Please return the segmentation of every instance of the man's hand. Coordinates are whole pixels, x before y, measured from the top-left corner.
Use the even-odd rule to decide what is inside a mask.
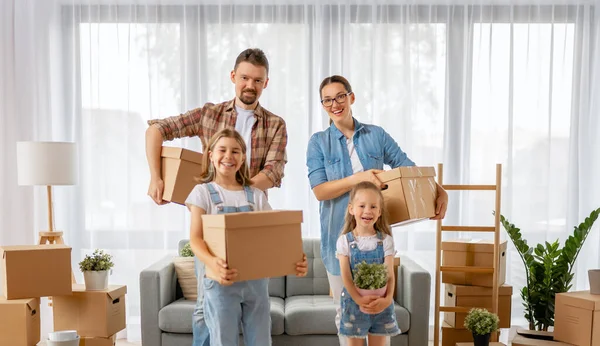
[[[169,203],[168,201],[164,201],[162,198],[164,189],[164,183],[162,179],[152,179],[149,186],[148,191],[148,196],[150,196],[155,203],[159,205],[163,205]]]
[[[303,259],[301,262],[297,262],[296,265],[296,276],[301,277],[303,277],[307,275],[308,271],[308,265],[307,258],[305,254],[303,254]]]
[[[228,286],[233,284],[234,282],[233,280],[238,276],[237,269],[228,269],[228,265],[222,258],[214,257],[211,261],[206,264],[209,270],[207,270],[207,276],[216,281],[220,284],[224,286]]]

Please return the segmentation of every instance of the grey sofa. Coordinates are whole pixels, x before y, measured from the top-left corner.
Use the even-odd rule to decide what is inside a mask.
[[[274,278],[270,280],[269,292],[271,305],[272,339],[274,346],[327,345],[338,345],[337,329],[334,322],[335,307],[329,293],[329,286],[326,273],[320,254],[320,239],[303,239],[303,245],[309,264],[309,272],[306,277],[300,278],[293,276]],[[190,346],[192,342],[192,313],[196,302],[184,299],[179,286],[171,257],[166,257],[142,271],[140,275],[141,301],[141,329],[143,346]],[[429,311],[430,305],[430,274],[410,259],[403,257],[397,275],[398,290],[395,299],[397,319],[403,334],[393,337],[391,341],[391,346],[424,346],[428,344]],[[186,242],[182,240],[180,247]]]

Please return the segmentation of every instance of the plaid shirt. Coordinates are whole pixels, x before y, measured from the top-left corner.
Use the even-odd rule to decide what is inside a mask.
[[[254,111],[256,121],[251,132],[251,160],[249,169],[251,178],[262,172],[272,181],[274,186],[280,187],[284,172],[284,166],[287,161],[286,153],[287,137],[286,125],[283,119],[258,105]],[[202,142],[203,152],[205,152],[210,138],[220,130],[226,128],[234,130],[237,118],[234,100],[218,104],[206,103],[202,108],[198,108],[181,115],[160,119],[149,120],[147,124],[157,126],[165,141],[169,141],[175,138],[198,136]]]

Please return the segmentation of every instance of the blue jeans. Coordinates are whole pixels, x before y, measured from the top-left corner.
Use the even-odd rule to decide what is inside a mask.
[[[196,277],[198,281],[197,290],[197,300],[193,315],[192,323],[193,339],[193,346],[210,346],[209,332],[204,319],[204,308],[203,310],[204,294],[202,279],[204,277],[205,269],[204,264],[194,255]]]
[[[240,332],[239,328],[241,320],[243,331],[244,346],[271,346],[271,329],[270,306],[268,291],[269,279],[265,279],[237,282],[230,286],[223,286],[210,278],[203,278],[204,294],[204,309],[205,321],[209,331],[211,344],[222,346],[237,346]]]

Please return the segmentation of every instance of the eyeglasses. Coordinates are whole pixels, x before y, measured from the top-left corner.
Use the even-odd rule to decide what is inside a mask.
[[[346,97],[352,94],[352,92],[348,92],[348,93],[338,95],[334,98],[328,98],[321,100],[322,105],[326,107],[330,107],[333,105],[334,99],[338,104],[342,104],[345,103],[346,99]]]

